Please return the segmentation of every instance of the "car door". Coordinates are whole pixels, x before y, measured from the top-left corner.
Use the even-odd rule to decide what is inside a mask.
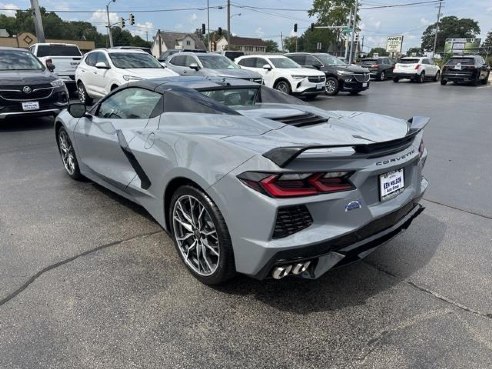
[[[199,66],[200,66],[200,64],[198,60],[195,56],[190,55],[186,55],[185,58],[185,67],[183,70],[183,75],[187,76],[200,75],[202,74],[200,72],[195,69],[190,68],[190,65],[195,64]]]
[[[95,67],[98,52],[92,52],[86,55],[86,56],[77,68],[77,78],[81,80],[84,85],[87,92],[90,96],[94,96],[95,91],[94,87],[96,78],[96,73],[97,69]]]
[[[81,118],[74,129],[74,137],[81,164],[88,169],[91,174],[116,189],[124,191],[130,182],[134,179],[138,172],[128,153],[128,145],[137,133],[146,135],[145,130],[150,135],[153,130],[157,128],[157,124],[149,125],[158,110],[158,104],[162,104],[162,95],[156,92],[137,87],[129,87],[113,94],[103,100],[92,110],[93,115]]]
[[[103,62],[106,68],[100,68],[94,67],[94,75],[95,75],[93,84],[95,93],[99,95],[99,96],[103,96],[110,92],[110,88],[109,84],[111,79],[110,76],[112,72],[110,63],[106,55],[102,52],[96,52],[96,65]]]
[[[269,87],[273,88],[274,83],[276,79],[276,75],[275,68],[268,60],[268,59],[261,57],[257,57],[255,63],[255,68],[253,68],[253,70],[259,73],[263,76],[264,82],[267,87]],[[265,65],[269,65],[271,69],[265,69],[264,67]]]
[[[176,55],[171,56],[167,63],[167,65],[170,69],[174,71],[180,75],[184,75],[184,71],[186,67],[186,55],[174,54]]]

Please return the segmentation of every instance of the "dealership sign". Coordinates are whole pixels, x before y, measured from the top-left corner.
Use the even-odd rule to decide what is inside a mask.
[[[390,53],[401,53],[403,40],[403,35],[399,36],[391,36],[387,38],[386,51]]]

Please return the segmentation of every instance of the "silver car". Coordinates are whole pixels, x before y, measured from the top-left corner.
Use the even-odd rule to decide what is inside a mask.
[[[261,84],[263,82],[263,78],[259,73],[245,69],[242,69],[228,58],[226,56],[214,53],[203,53],[181,52],[182,53],[172,55],[166,60],[165,65],[170,69],[182,76],[204,76],[219,77],[236,78],[248,80]]]
[[[358,260],[405,229],[423,209],[419,202],[429,184],[421,173],[428,155],[421,136],[429,118],[415,117],[405,120],[370,113],[321,110],[292,97],[258,84],[236,79],[193,77],[174,77],[166,79],[137,81],[118,88],[87,111],[83,104],[73,104],[58,116],[55,123],[56,139],[66,172],[74,179],[85,177],[144,207],[172,237],[182,260],[193,275],[205,284],[222,283],[239,272],[259,279],[289,277],[318,278],[331,268]]]

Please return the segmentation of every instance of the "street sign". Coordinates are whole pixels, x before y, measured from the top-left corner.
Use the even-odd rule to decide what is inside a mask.
[[[401,53],[403,40],[403,35],[399,36],[391,36],[387,38],[386,51],[389,53]]]

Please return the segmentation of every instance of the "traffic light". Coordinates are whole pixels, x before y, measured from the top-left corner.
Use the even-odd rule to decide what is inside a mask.
[[[134,15],[130,13],[129,18],[130,24],[133,25],[135,24],[135,17]]]
[[[314,31],[315,24],[313,23],[311,23],[310,30],[313,31]]]
[[[222,36],[223,31],[221,27],[218,27],[218,35],[221,36]]]
[[[298,27],[298,25],[296,24],[294,24],[294,32],[297,33]]]
[[[205,24],[202,24],[201,29],[202,34],[205,34],[206,32]]]
[[[121,28],[124,28],[125,26],[125,20],[122,16],[120,21],[121,23]]]

